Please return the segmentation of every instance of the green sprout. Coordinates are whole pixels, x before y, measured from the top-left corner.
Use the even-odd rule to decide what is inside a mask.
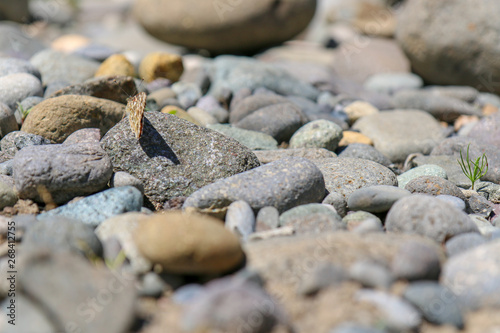
[[[30,112],[32,108],[27,109],[23,109],[25,108],[21,105],[22,104],[18,102],[18,107],[21,114],[22,120],[23,122],[24,120]]]
[[[475,161],[469,158],[469,151],[470,143],[467,147],[466,160],[465,158],[465,162],[462,154],[462,150],[460,148],[460,160],[457,160],[464,174],[470,179],[472,184],[471,189],[474,190],[474,186],[475,182],[485,175],[488,170],[488,162],[485,153],[482,154],[482,156],[478,157]]]

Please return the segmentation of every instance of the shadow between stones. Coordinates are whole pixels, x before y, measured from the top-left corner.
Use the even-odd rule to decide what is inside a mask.
[[[177,156],[160,134],[149,121],[145,116],[144,118],[143,135],[140,137],[139,142],[143,150],[148,157],[152,158],[159,157],[163,157],[169,159],[173,163],[177,165],[181,163],[180,162]]]

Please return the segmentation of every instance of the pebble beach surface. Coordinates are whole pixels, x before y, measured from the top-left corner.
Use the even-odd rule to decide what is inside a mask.
[[[473,4],[460,0],[446,6],[430,0],[288,1],[187,1],[183,0],[55,1],[32,0],[0,7],[0,99],[0,307],[0,332],[39,333],[105,332],[110,333],[210,332],[251,333],[317,332],[322,333],[496,333],[500,332],[500,71],[498,64],[500,28],[487,14],[500,10],[498,3]],[[472,183],[459,164],[467,157],[480,165],[484,161],[482,176]],[[139,92],[146,94],[145,107],[130,101]]]

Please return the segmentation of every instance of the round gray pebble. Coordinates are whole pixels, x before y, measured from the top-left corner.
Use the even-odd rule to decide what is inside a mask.
[[[396,201],[412,194],[408,191],[395,186],[379,185],[360,188],[349,195],[347,202],[349,209],[354,211],[361,210],[374,213],[379,213],[388,211]]]
[[[481,234],[477,233],[465,233],[456,236],[446,242],[445,246],[447,255],[450,257],[469,250],[478,246],[486,243],[487,241]]]
[[[342,132],[342,128],[335,123],[327,120],[316,120],[306,124],[297,130],[290,139],[290,148],[324,148],[334,152],[343,136]]]
[[[255,230],[255,216],[253,211],[251,207],[246,201],[239,200],[230,204],[227,211],[225,220],[225,224],[226,228],[245,241]]]
[[[256,220],[256,231],[264,231],[274,229],[279,227],[279,211],[275,207],[271,206],[267,206],[260,209],[257,215]]]

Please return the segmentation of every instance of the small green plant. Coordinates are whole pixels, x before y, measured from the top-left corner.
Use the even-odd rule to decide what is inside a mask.
[[[18,101],[18,107],[21,114],[22,122],[24,121],[27,116],[30,112],[32,108],[27,109],[25,110],[23,106]]]
[[[466,157],[464,162],[464,158],[462,154],[462,150],[460,148],[460,160],[457,160],[464,174],[470,179],[472,184],[470,189],[474,190],[474,186],[475,182],[485,175],[488,170],[488,162],[485,153],[482,154],[482,156],[478,157],[475,161],[469,157],[469,151],[470,143],[467,147]]]

